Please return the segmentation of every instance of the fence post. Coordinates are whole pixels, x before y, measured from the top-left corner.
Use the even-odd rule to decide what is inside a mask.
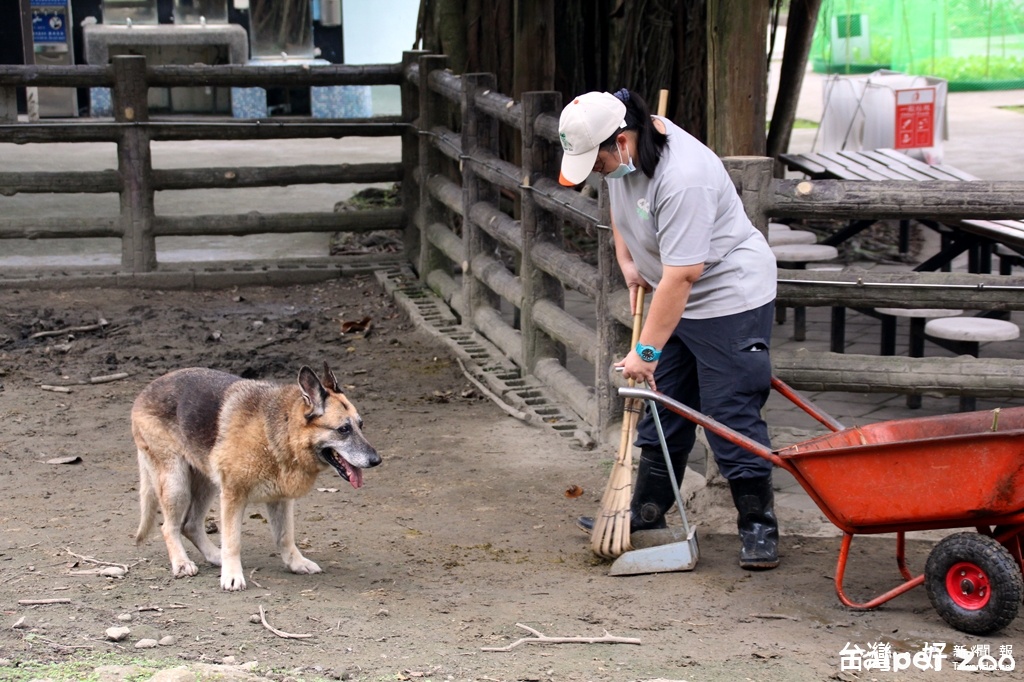
[[[772,184],[774,172],[774,162],[772,158],[756,156],[735,156],[723,158],[723,162],[739,194],[746,213],[757,229],[767,237],[768,216],[766,210],[772,196]]]
[[[559,280],[534,266],[532,251],[534,245],[543,241],[553,242],[561,248],[563,243],[558,224],[553,215],[539,208],[529,188],[537,177],[557,178],[559,156],[553,153],[552,146],[547,140],[535,133],[535,123],[539,114],[559,111],[562,95],[558,92],[523,92],[521,103],[521,113],[523,185],[528,186],[520,191],[521,209],[522,256],[520,274],[523,291],[521,323],[523,361],[527,372],[533,373],[538,359],[552,356],[564,365],[566,360],[566,348],[552,339],[536,326],[533,319],[533,306],[536,301],[546,299],[560,306],[564,306],[564,290]]]
[[[621,324],[611,310],[612,294],[624,288],[624,282],[615,257],[613,236],[610,228],[611,222],[610,202],[606,182],[602,180],[598,199],[599,223],[597,230],[597,264],[600,282],[596,298],[596,317],[595,328],[598,336],[597,359],[595,370],[595,394],[598,413],[596,417],[596,432],[600,438],[607,437],[607,427],[614,421],[622,418],[622,401],[619,397],[612,378],[614,362],[627,354],[632,331]]]
[[[401,115],[402,121],[411,125],[402,134],[401,142],[402,146],[401,159],[403,170],[401,189],[401,197],[403,209],[403,250],[407,258],[413,263],[420,251],[420,230],[414,218],[417,213],[419,200],[414,173],[419,164],[419,143],[416,126],[420,115],[418,91],[408,78],[408,72],[411,66],[417,63],[420,57],[428,54],[425,50],[403,51],[402,62],[402,76],[400,88],[401,98]]]
[[[0,123],[13,123],[17,122],[17,92],[15,87],[0,87]]]
[[[154,204],[151,153],[149,133],[145,126],[129,125],[148,122],[148,89],[145,57],[134,55],[113,57],[114,85],[112,95],[115,120],[122,125],[117,143],[119,172],[122,185],[120,196],[120,215],[122,231],[122,266],[134,273],[152,271],[157,267],[155,239],[153,230]]]
[[[441,173],[445,159],[442,153],[432,144],[430,133],[434,127],[443,125],[447,106],[444,98],[432,92],[429,86],[429,78],[432,71],[447,68],[447,56],[425,55],[419,58],[419,87],[418,108],[420,113],[418,130],[419,138],[418,148],[419,168],[419,198],[418,211],[415,218],[419,232],[420,250],[418,254],[409,254],[409,258],[414,262],[420,279],[426,281],[428,274],[446,261],[443,256],[426,236],[427,227],[434,222],[444,222],[443,209],[431,198],[428,183],[431,177]]]
[[[500,312],[500,298],[478,279],[473,271],[473,259],[479,254],[494,254],[498,243],[470,219],[471,207],[480,202],[486,202],[498,207],[499,193],[493,185],[479,179],[474,167],[475,159],[479,158],[478,153],[483,152],[498,158],[498,121],[482,112],[475,102],[477,95],[496,88],[496,77],[489,73],[473,73],[462,76],[463,89],[461,105],[462,186],[464,269],[462,284],[467,316],[472,320],[477,309],[489,306]]]

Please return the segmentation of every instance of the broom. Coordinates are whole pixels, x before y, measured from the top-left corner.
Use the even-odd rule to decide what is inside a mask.
[[[613,559],[633,549],[630,540],[632,481],[632,443],[635,430],[643,404],[642,400],[627,398],[625,402],[619,450],[602,498],[601,510],[595,521],[591,537],[591,549],[600,558]],[[637,345],[642,327],[642,323],[645,291],[641,288],[638,292],[633,321],[631,349]],[[659,91],[658,116],[664,116],[667,110],[668,90],[663,89]],[[632,388],[636,383],[630,378],[628,385]]]
[[[595,521],[591,537],[591,548],[600,558],[613,559],[632,549],[630,541],[630,511],[632,492],[632,441],[643,403],[641,399],[627,398],[625,402],[619,450],[603,495],[600,512]],[[631,347],[635,348],[641,334],[645,291],[641,287],[638,291],[633,321]],[[629,378],[628,385],[633,388],[635,381]]]

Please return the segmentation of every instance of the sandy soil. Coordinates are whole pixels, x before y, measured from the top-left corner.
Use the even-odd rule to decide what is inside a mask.
[[[863,648],[886,642],[897,652],[919,652],[927,641],[966,646],[1018,644],[1017,659],[1024,665],[1024,617],[989,639],[968,637],[945,626],[919,588],[873,612],[853,612],[839,604],[832,584],[839,539],[787,534],[783,517],[782,567],[756,574],[737,568],[735,536],[719,528],[699,527],[700,563],[694,572],[612,578],[572,520],[597,508],[614,448],[576,449],[551,431],[514,420],[477,392],[445,351],[412,327],[370,277],[308,286],[197,292],[118,291],[0,292],[0,652],[7,665],[33,660],[58,660],[114,652],[187,664],[257,661],[274,678],[384,680],[841,680],[966,679],[947,660],[941,672],[841,671],[840,652],[848,643]],[[355,490],[330,473],[298,505],[297,532],[303,552],[325,569],[319,576],[289,574],[275,553],[260,507],[249,508],[243,531],[242,560],[250,588],[242,593],[221,592],[218,570],[203,563],[195,578],[173,579],[159,533],[137,548],[137,471],[128,418],[132,399],[147,382],[170,369],[205,365],[248,376],[292,382],[302,364],[330,363],[365,418],[365,431],[383,455],[383,465],[366,473],[364,488]],[[896,584],[892,538],[857,538],[846,585],[851,596],[870,597]],[[522,644],[505,653],[484,651],[531,635],[519,623],[552,637],[629,637],[642,643]],[[921,567],[932,544],[920,540],[907,548],[911,567]],[[97,576],[95,561],[128,566],[124,578]],[[342,333],[343,324],[371,318],[371,334]],[[269,625],[306,638],[283,638],[252,619],[263,608]],[[120,643],[106,640],[106,629],[127,626],[131,634]],[[89,385],[89,378],[124,372],[123,380]],[[140,638],[164,639],[164,646],[136,650]],[[19,604],[19,600],[68,600],[46,605]],[[101,330],[59,331],[101,322]],[[583,496],[566,496],[571,485],[583,488]],[[1016,678],[1020,670],[985,676]]]

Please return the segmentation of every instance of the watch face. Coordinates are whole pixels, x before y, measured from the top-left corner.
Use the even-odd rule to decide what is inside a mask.
[[[640,355],[641,359],[647,362],[652,362],[655,358],[653,349],[649,347],[646,347],[641,350]]]

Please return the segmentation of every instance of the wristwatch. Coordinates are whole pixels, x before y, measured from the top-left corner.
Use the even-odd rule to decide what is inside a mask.
[[[654,362],[658,361],[663,351],[657,349],[652,346],[642,344],[638,342],[635,349],[641,359],[646,362]]]

